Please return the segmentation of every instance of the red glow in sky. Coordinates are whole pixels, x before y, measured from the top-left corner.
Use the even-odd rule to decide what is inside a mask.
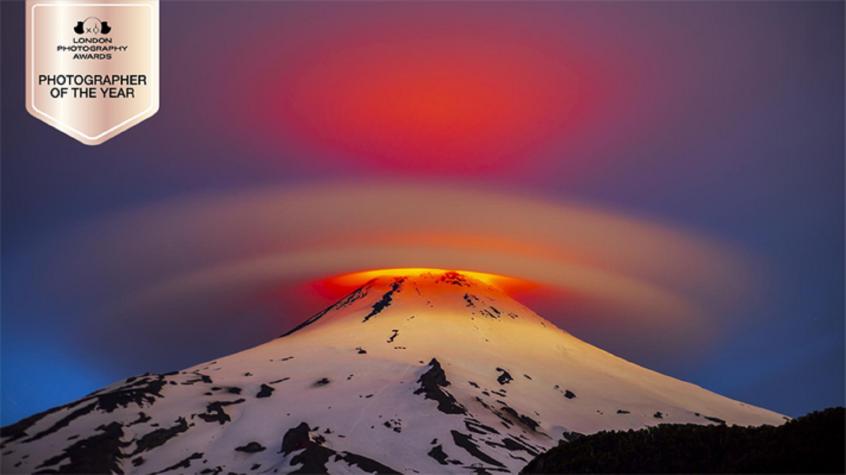
[[[559,45],[536,45],[518,33],[503,31],[495,34],[514,37],[507,41],[498,41],[495,49],[484,39],[452,31],[452,37],[422,38],[378,38],[343,37],[343,47],[309,47],[297,57],[286,57],[279,67],[262,72],[253,99],[244,104],[255,117],[255,127],[265,138],[282,137],[302,141],[339,161],[370,169],[424,173],[448,170],[509,172],[535,156],[550,142],[566,141],[581,128],[597,108],[603,86],[594,61],[589,61]]]

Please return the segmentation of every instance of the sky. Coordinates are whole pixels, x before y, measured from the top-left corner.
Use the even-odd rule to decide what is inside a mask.
[[[179,369],[268,341],[332,302],[332,277],[350,272],[390,267],[458,268],[513,276],[531,283],[515,295],[546,318],[591,343],[634,362],[740,400],[794,416],[844,402],[844,12],[842,2],[539,2],[535,3],[165,2],[161,5],[161,107],[156,116],[98,147],[83,146],[25,113],[24,101],[24,3],[2,2],[2,301],[0,383],[3,425],[81,396],[128,375]]]

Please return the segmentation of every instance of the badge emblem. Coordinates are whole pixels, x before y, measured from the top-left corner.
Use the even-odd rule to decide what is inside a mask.
[[[26,108],[33,116],[88,145],[98,145],[154,115],[159,107],[159,18],[158,0],[27,0],[26,26]]]

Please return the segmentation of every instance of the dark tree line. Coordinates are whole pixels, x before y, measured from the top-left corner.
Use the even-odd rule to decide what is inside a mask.
[[[769,426],[747,427],[719,425],[665,424],[635,431],[605,431],[565,442],[537,457],[524,468],[522,473],[799,473],[844,473],[844,438],[846,411],[841,407],[811,413],[777,427]]]

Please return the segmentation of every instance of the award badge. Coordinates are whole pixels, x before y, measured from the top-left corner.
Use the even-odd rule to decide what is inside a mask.
[[[159,0],[26,0],[26,108],[33,116],[88,145],[98,145],[154,115],[159,106]]]

